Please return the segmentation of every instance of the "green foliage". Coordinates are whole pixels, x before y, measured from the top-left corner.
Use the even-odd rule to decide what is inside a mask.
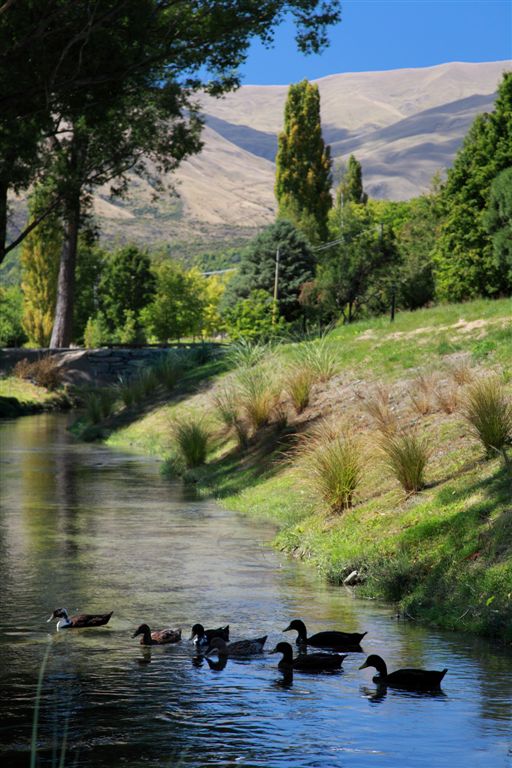
[[[84,398],[85,416],[88,423],[96,425],[110,417],[114,411],[115,405],[117,398],[117,393],[114,389],[107,387],[106,387],[87,392]]]
[[[54,320],[57,290],[57,282],[62,245],[62,227],[57,215],[51,214],[31,232],[24,242],[21,256],[22,270],[22,287],[24,298],[23,326],[30,343],[36,346],[45,347],[49,346]],[[49,187],[37,187],[30,199],[29,206],[31,220],[38,216],[48,203],[48,198],[52,191]]]
[[[492,456],[503,449],[512,437],[512,404],[506,395],[502,383],[494,376],[477,381],[469,387],[463,407],[463,415],[470,425],[473,433],[480,441],[484,447],[488,456]]]
[[[98,246],[96,233],[85,230],[80,235],[78,244],[75,291],[75,298],[73,312],[73,340],[79,344],[84,343],[84,334],[88,319],[96,315],[100,309],[100,282],[106,257],[106,253]]]
[[[362,479],[363,466],[360,445],[353,435],[348,432],[342,433],[323,427],[318,428],[310,437],[302,453],[302,464],[309,483],[332,513],[340,513],[349,508],[353,505],[354,495]]]
[[[262,364],[255,367],[248,367],[240,369],[237,373],[236,390],[239,409],[252,429],[256,431],[270,422],[278,403],[279,391],[276,381],[270,369]]]
[[[105,263],[99,286],[101,308],[111,331],[115,333],[124,328],[127,316],[127,311],[131,313],[129,317],[133,324],[137,324],[141,310],[149,304],[154,297],[156,280],[151,268],[151,262],[147,252],[140,250],[136,245],[129,245],[116,250]]]
[[[186,469],[192,469],[203,465],[206,461],[211,437],[209,430],[202,420],[192,416],[176,421],[173,425],[172,431],[178,457]]]
[[[349,203],[344,206],[333,209],[330,216],[330,240],[342,240],[340,243],[321,252],[317,279],[317,293],[320,301],[334,318],[343,317],[346,322],[351,322],[364,305],[382,310],[382,304],[379,299],[381,294],[386,294],[387,279],[391,268],[399,261],[394,238],[391,229],[378,222],[371,207]]]
[[[461,148],[457,154],[442,191],[444,218],[435,251],[436,270],[435,275],[437,296],[443,300],[460,301],[479,296],[494,296],[509,292],[511,288],[509,268],[506,259],[496,259],[491,238],[486,228],[486,210],[490,201],[491,185],[499,173],[512,165],[512,72],[505,73],[499,87],[494,111],[476,117]]]
[[[276,269],[276,254],[279,249],[278,298],[279,313],[287,323],[297,320],[303,313],[299,298],[302,286],[314,276],[315,260],[310,247],[305,238],[290,221],[279,220],[260,233],[242,252],[239,270],[233,275],[228,284],[222,300],[222,311],[227,314],[240,299],[247,299],[253,291],[265,292],[267,299],[273,300]],[[262,301],[262,295],[258,293],[258,302]]]
[[[87,321],[84,331],[84,346],[87,348],[96,348],[104,345],[110,343],[111,339],[111,335],[109,330],[108,325],[103,313],[99,312],[94,316],[90,317]]]
[[[180,266],[170,262],[163,262],[156,270],[156,292],[152,302],[141,311],[141,320],[148,334],[156,338],[159,342],[164,343],[171,339],[178,339],[188,336],[199,335],[203,326],[204,313],[206,304],[206,299],[204,291],[204,281],[197,270],[184,271]]]
[[[311,395],[311,390],[315,379],[314,374],[310,367],[299,363],[290,367],[286,372],[285,381],[285,389],[291,400],[297,414],[302,413],[309,404]]]
[[[361,165],[357,160],[354,155],[350,155],[347,166],[337,191],[337,207],[346,205],[347,203],[366,204],[369,196],[363,191],[362,173],[362,169]]]
[[[247,298],[239,300],[232,308],[225,311],[224,318],[225,326],[230,339],[238,342],[244,340],[262,342],[272,339],[278,333],[284,329],[284,319],[280,316],[277,323],[273,323],[273,302],[266,292],[260,289],[252,291]]]
[[[278,215],[291,221],[308,236],[311,243],[327,238],[327,216],[332,204],[330,189],[332,183],[330,149],[325,146],[322,136],[320,117],[320,97],[318,86],[305,81],[290,86],[285,107],[283,132],[279,134],[276,161],[276,173],[275,192],[278,203]]]
[[[12,286],[5,288],[0,286],[0,347],[12,347],[21,346],[27,339],[22,323],[23,311],[23,295],[20,289],[16,286]]]
[[[425,470],[429,458],[430,450],[425,438],[420,437],[416,431],[401,432],[387,431],[382,431],[380,445],[385,456],[388,467],[407,493],[413,493],[422,489],[425,484]]]
[[[326,382],[339,372],[340,368],[335,351],[331,345],[327,335],[325,335],[313,341],[304,343],[296,356],[299,365],[310,370],[312,376],[315,381]]]
[[[487,232],[491,237],[494,259],[500,273],[504,274],[507,285],[512,289],[512,167],[509,167],[496,176],[492,183],[490,188],[488,205],[483,217],[483,224]]]

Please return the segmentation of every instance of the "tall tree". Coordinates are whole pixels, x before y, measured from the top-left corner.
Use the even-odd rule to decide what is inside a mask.
[[[361,165],[354,155],[350,155],[346,169],[337,191],[337,204],[345,205],[350,202],[358,204],[366,204],[368,197],[363,188],[362,173],[362,169]]]
[[[127,171],[147,172],[151,161],[170,171],[189,153],[200,151],[199,122],[192,97],[199,89],[217,95],[238,85],[237,69],[244,60],[252,37],[258,37],[266,43],[272,42],[272,29],[289,13],[296,19],[298,47],[305,52],[319,50],[326,42],[326,27],[339,19],[338,0],[247,0],[241,13],[239,1],[140,0],[84,0],[33,0],[29,3],[12,2],[3,4],[0,16],[0,55],[4,68],[0,78],[0,157],[9,148],[17,120],[35,121],[27,152],[27,171],[20,183],[26,185],[40,169],[37,153],[49,156],[56,194],[48,209],[60,205],[65,232],[59,275],[56,315],[52,337],[52,346],[65,346],[71,338],[72,311],[77,242],[83,202],[94,186],[116,179],[116,191],[125,189]],[[12,161],[0,170],[0,239],[5,240],[6,204],[2,209],[2,193],[16,183],[15,166]],[[9,249],[1,247],[0,257]],[[24,154],[19,147],[15,156]]]
[[[444,212],[444,218],[434,254],[435,266],[436,293],[440,299],[456,301],[464,300],[477,296],[495,296],[507,290],[507,272],[505,264],[495,261],[491,240],[484,223],[485,213],[489,200],[491,184],[499,172],[512,165],[512,72],[505,73],[499,86],[494,111],[476,117],[450,170],[441,195]]]
[[[318,242],[327,238],[327,216],[332,205],[331,190],[332,183],[330,149],[324,143],[322,135],[320,113],[320,96],[318,86],[305,80],[290,86],[285,106],[284,121],[284,129],[278,137],[278,149],[276,159],[276,171],[275,192],[278,203],[278,215],[291,221],[308,236],[311,242]]]
[[[148,254],[134,245],[127,245],[115,251],[113,255],[105,263],[99,287],[100,307],[109,324],[110,331],[114,332],[122,328],[127,310],[133,312],[137,322],[141,311],[152,299],[155,293],[156,278],[151,268],[151,261]]]
[[[239,269],[230,280],[222,299],[222,306],[224,311],[232,307],[240,300],[248,299],[252,291],[262,290],[266,292],[269,299],[273,300],[277,268],[278,303],[279,313],[287,321],[294,321],[302,315],[302,308],[299,302],[299,298],[302,286],[313,277],[315,268],[315,258],[306,237],[288,220],[279,219],[264,230],[242,251]],[[275,261],[279,251],[279,263],[278,268]]]
[[[512,166],[498,174],[491,185],[488,206],[483,218],[483,223],[491,239],[494,259],[498,269],[505,277],[505,291],[512,291]]]
[[[31,344],[43,347],[49,346],[52,330],[56,297],[58,269],[63,236],[61,224],[58,218],[54,214],[46,217],[42,223],[28,235],[23,244],[21,259],[22,271],[22,287],[24,298],[23,327]],[[32,194],[29,206],[32,217],[37,217],[47,204],[48,196],[52,194],[52,189],[39,188]]]

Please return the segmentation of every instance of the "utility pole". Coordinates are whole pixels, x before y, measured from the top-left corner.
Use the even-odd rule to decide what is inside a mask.
[[[278,288],[279,272],[280,254],[279,247],[276,252],[275,270],[274,291],[273,303],[272,322],[274,326],[277,322],[278,308]]]

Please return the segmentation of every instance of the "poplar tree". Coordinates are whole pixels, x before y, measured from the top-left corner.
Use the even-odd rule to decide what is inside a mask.
[[[276,159],[276,173],[275,192],[278,204],[278,217],[291,220],[313,243],[327,239],[327,220],[329,211],[332,206],[331,189],[332,182],[330,148],[325,145],[322,135],[320,113],[320,96],[318,86],[304,80],[290,86],[284,112],[284,129],[278,138],[278,149]]]
[[[338,204],[344,205],[349,202],[359,204],[366,204],[369,196],[363,191],[362,173],[362,169],[361,165],[354,155],[350,155],[348,162],[347,167],[337,191],[337,198]]]
[[[55,214],[51,214],[31,232],[24,241],[21,255],[22,277],[22,289],[24,298],[22,323],[30,344],[40,347],[49,347],[54,319],[57,289],[57,280],[63,236],[61,223]],[[52,192],[44,188],[40,188],[33,193],[29,204],[30,220],[37,218],[47,205],[48,199]]]

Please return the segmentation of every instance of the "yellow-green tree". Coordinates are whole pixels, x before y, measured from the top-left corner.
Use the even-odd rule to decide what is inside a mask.
[[[202,332],[205,337],[212,337],[220,333],[225,330],[225,324],[219,312],[219,308],[220,302],[225,290],[226,282],[225,276],[221,275],[212,275],[205,279],[205,285],[204,289],[205,295],[205,303]]]
[[[22,272],[22,289],[24,297],[23,327],[28,337],[29,343],[41,347],[49,346],[53,326],[56,301],[57,282],[62,241],[62,227],[57,217],[50,215],[45,218],[28,236],[24,241],[21,258]],[[44,189],[34,191],[29,204],[30,218],[36,218],[42,206],[47,204],[48,191]]]
[[[318,86],[305,80],[290,86],[285,107],[284,122],[284,129],[278,138],[278,149],[276,159],[276,171],[275,192],[278,204],[278,213],[279,217],[291,220],[313,243],[326,239],[328,212],[332,206],[331,187],[332,183],[330,149],[323,141],[320,117],[320,97]]]

